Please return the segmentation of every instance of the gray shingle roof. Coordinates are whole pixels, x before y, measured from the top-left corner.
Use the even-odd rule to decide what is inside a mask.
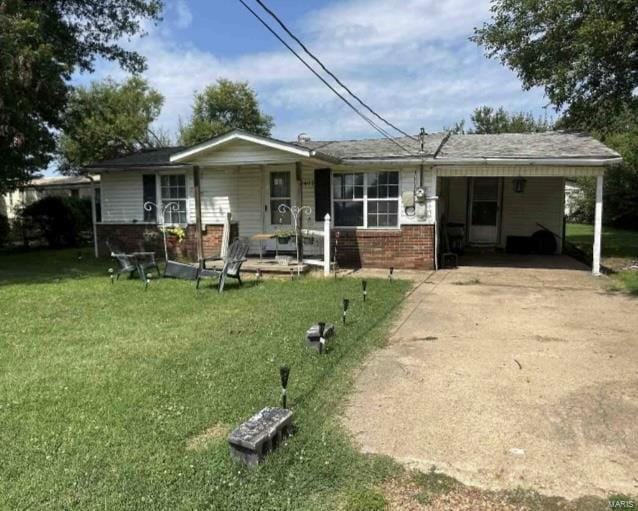
[[[384,138],[378,139],[370,139],[335,141],[323,141],[295,142],[295,145],[318,151],[339,159],[372,159],[387,158],[391,159],[420,157],[420,142],[406,137],[395,138],[396,143]],[[424,152],[426,157],[432,157],[446,135],[439,133],[426,135],[424,142]]]
[[[91,179],[85,176],[55,176],[51,177],[47,177],[34,179],[28,182],[25,186],[30,187],[60,187],[84,185],[89,185],[94,182],[99,182],[100,178],[99,176],[95,176]]]
[[[150,166],[171,165],[170,156],[175,153],[182,151],[186,147],[182,146],[171,147],[149,150],[145,150],[127,155],[119,158],[108,160],[102,160],[86,167],[89,169],[93,167],[125,167]]]
[[[616,158],[620,155],[590,136],[580,133],[552,132],[542,133],[510,134],[482,134],[452,135],[442,148],[437,158],[444,159],[500,158],[517,159],[530,158],[539,159],[557,159],[572,158],[581,159],[592,158],[597,159]]]
[[[502,159],[590,159],[603,160],[619,158],[619,154],[593,138],[581,133],[548,132],[544,133],[469,135],[452,135],[446,141],[444,133],[427,134],[424,141],[424,158],[437,160]],[[316,151],[316,158],[330,159],[339,161],[394,160],[412,160],[421,158],[419,142],[407,137],[394,139],[405,149],[387,139],[367,139],[355,140],[288,142],[288,144]],[[152,166],[181,165],[170,161],[170,156],[187,148],[184,147],[170,147],[156,150],[144,151],[113,160],[107,160],[96,163],[86,168],[130,168]]]

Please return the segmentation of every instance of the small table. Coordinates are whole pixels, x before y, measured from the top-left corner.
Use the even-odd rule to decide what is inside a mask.
[[[263,242],[272,239],[276,239],[276,233],[260,233],[253,235],[250,239],[254,241],[259,241],[260,251],[259,249],[260,262],[262,262]],[[278,247],[276,242],[276,255],[278,255]]]

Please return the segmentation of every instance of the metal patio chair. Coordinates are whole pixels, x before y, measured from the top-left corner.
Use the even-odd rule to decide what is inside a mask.
[[[247,240],[237,239],[229,246],[226,258],[213,257],[205,258],[203,262],[203,267],[199,270],[197,278],[196,288],[198,288],[202,278],[209,277],[218,279],[218,291],[222,294],[224,287],[226,278],[230,277],[238,280],[239,284],[242,285],[240,273],[242,264],[248,259],[246,258],[249,248],[249,244]],[[222,268],[207,268],[205,263],[214,261],[223,262]]]
[[[118,267],[115,271],[115,280],[118,280],[120,275],[127,272],[131,279],[136,272],[142,281],[146,282],[146,272],[153,269],[157,271],[158,277],[161,276],[159,267],[156,261],[154,252],[136,252],[128,254],[116,249],[107,240],[106,244],[110,251],[111,255],[118,263]]]

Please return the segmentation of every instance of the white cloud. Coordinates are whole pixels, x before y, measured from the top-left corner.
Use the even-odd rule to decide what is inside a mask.
[[[508,109],[540,112],[545,103],[541,91],[522,92],[517,78],[497,62],[486,60],[481,50],[468,40],[473,28],[488,19],[490,0],[346,0],[307,14],[296,26],[304,27],[301,36],[310,48],[345,82],[374,108],[404,129],[416,133],[422,125],[429,131],[439,130],[470,114],[474,107],[484,104],[501,105]],[[377,134],[326,88],[286,50],[248,54],[232,59],[177,41],[172,31],[190,25],[193,16],[183,0],[170,4],[170,16],[162,26],[149,30],[149,35],[133,44],[148,59],[147,79],[167,98],[158,124],[174,134],[179,118],[188,119],[193,92],[222,77],[248,81],[257,90],[263,110],[274,116],[276,124],[274,135],[285,139],[294,138],[301,130],[316,138],[344,138]],[[99,66],[99,74],[121,78],[123,73],[109,64]]]

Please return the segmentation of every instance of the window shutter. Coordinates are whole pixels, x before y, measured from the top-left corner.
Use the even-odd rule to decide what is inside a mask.
[[[156,176],[153,174],[145,174],[143,177],[143,205],[149,201],[157,204],[157,199]],[[148,211],[143,207],[143,216],[144,222],[157,222],[157,212],[155,207],[152,207],[150,211]]]
[[[315,169],[314,174],[315,198],[315,221],[319,222],[323,220],[326,214],[331,212],[331,169]]]

